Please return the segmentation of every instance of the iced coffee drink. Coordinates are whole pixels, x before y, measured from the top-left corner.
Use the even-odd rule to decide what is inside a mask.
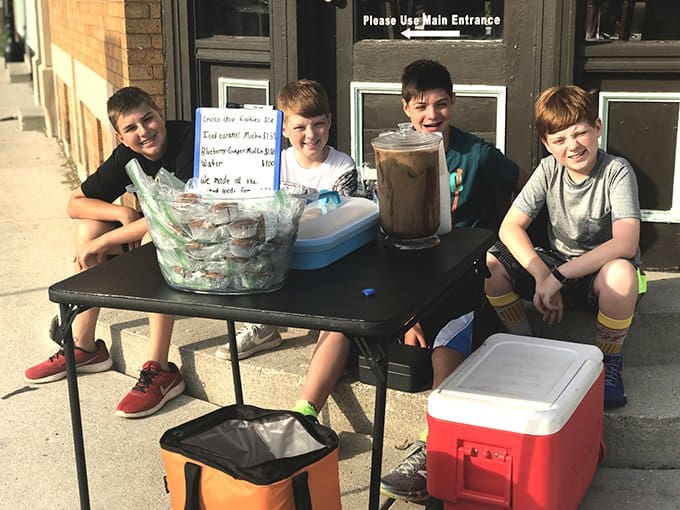
[[[403,143],[403,148],[391,147],[383,147],[390,137],[399,142],[400,132],[373,140],[377,171],[377,192],[380,212],[381,228],[386,235],[398,248],[422,248],[438,244],[438,239],[435,234],[439,226],[440,219],[439,176],[439,139],[435,135],[435,140],[429,139],[429,144],[416,146],[412,143]],[[416,135],[424,134],[411,131]]]
[[[435,233],[439,225],[439,197],[438,150],[394,151],[375,150],[376,159],[381,223],[386,234],[395,238],[408,240],[426,238]]]

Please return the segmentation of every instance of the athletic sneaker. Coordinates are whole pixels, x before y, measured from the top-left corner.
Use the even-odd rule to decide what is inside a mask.
[[[428,500],[429,496],[426,485],[426,442],[419,440],[415,441],[406,457],[402,461],[399,466],[385,476],[381,478],[381,483],[380,490],[382,494],[391,498],[410,502],[422,502]]]
[[[45,361],[26,370],[23,378],[30,383],[45,383],[59,380],[66,377],[66,362],[63,348],[51,356]],[[77,373],[93,373],[105,371],[111,368],[112,364],[112,360],[103,340],[99,339],[95,342],[96,348],[96,352],[88,352],[78,347],[74,347],[74,354]]]
[[[609,355],[605,353],[604,358],[604,408],[614,408],[623,406],[628,402],[624,391],[622,376],[622,370],[623,358],[622,354]]]
[[[143,366],[139,379],[134,387],[121,401],[116,410],[116,416],[128,418],[138,418],[150,415],[161,409],[167,402],[183,393],[185,385],[178,368],[175,364],[169,362],[169,370],[162,370],[159,363],[152,361],[147,361]]]
[[[281,343],[281,338],[278,326],[273,326],[261,324],[245,323],[241,329],[236,333],[236,339],[238,355],[238,359],[244,359],[258,352],[278,347]],[[217,358],[226,359],[231,359],[229,344],[227,343],[218,348],[215,354]]]

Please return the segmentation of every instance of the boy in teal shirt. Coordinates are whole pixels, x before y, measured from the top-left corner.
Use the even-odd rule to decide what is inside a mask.
[[[524,179],[517,165],[506,157],[492,145],[473,135],[450,125],[455,99],[450,73],[443,65],[430,60],[418,60],[406,66],[402,78],[402,101],[404,111],[417,131],[442,133],[450,176],[452,223],[456,226],[482,227],[497,230],[511,194],[519,188]],[[461,363],[471,350],[473,313],[470,308],[457,310],[445,303],[439,309],[430,314],[405,334],[404,343],[435,348],[432,357],[434,373],[433,387],[437,386]],[[351,342],[339,332],[324,332],[317,343],[300,396],[294,410],[316,418],[343,372],[351,351]],[[419,502],[428,498],[425,481],[425,440],[415,442],[413,450],[397,469],[382,479],[381,490],[390,496]]]
[[[402,79],[402,108],[417,131],[442,133],[450,181],[452,224],[456,227],[478,227],[497,231],[508,205],[511,194],[519,190],[526,180],[526,176],[513,161],[504,156],[496,147],[474,135],[450,124],[455,98],[451,77],[447,69],[439,63],[429,60],[418,60],[405,67]],[[472,351],[473,320],[477,326],[474,337],[482,341],[489,324],[475,316],[471,306],[466,304],[457,307],[445,301],[441,306],[431,312],[405,334],[404,343],[432,349],[433,388],[438,387]],[[381,479],[381,492],[387,496],[408,501],[423,501],[429,498],[426,488],[426,429],[399,466]],[[476,284],[471,277],[470,285]]]

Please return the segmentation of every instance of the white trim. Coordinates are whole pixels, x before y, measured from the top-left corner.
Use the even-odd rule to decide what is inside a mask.
[[[607,150],[609,110],[609,102],[647,102],[651,103],[664,102],[678,103],[678,126],[680,126],[680,93],[650,92],[599,92],[599,115],[602,122],[602,132],[599,145],[602,150]],[[670,210],[657,210],[641,209],[641,218],[643,222],[680,223],[680,130],[676,130],[676,145],[675,149],[672,202]]]
[[[367,170],[375,173],[375,169],[364,167],[364,161],[359,159],[363,145],[363,112],[363,94],[386,94],[401,95],[401,84],[393,82],[350,82],[350,133],[351,155],[360,171]],[[470,85],[460,84],[453,87],[454,94],[460,97],[491,97],[496,99],[496,146],[501,152],[505,153],[506,131],[506,112],[507,90],[505,86],[487,85]]]
[[[265,97],[266,101],[265,105],[270,105],[270,81],[268,80],[243,79],[226,77],[218,77],[218,104],[220,108],[225,108],[227,104],[227,88],[232,87],[260,89],[265,91]]]

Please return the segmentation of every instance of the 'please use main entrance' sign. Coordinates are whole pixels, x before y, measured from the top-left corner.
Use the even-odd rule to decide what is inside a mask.
[[[200,189],[222,196],[239,197],[256,196],[270,193],[279,189],[282,116],[282,111],[269,109],[203,108],[196,109],[194,176],[198,181]]]

